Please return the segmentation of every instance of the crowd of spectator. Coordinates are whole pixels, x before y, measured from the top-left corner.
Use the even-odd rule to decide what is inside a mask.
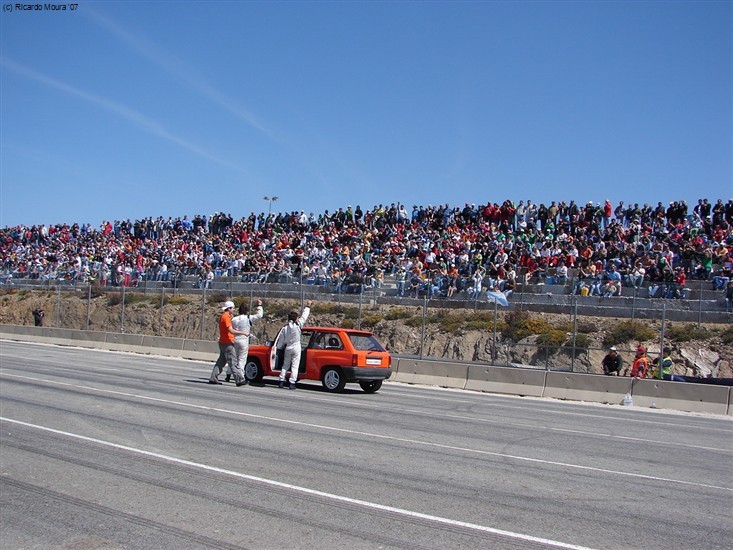
[[[573,293],[618,296],[625,287],[646,288],[651,296],[683,297],[687,278],[707,280],[713,288],[728,289],[733,267],[733,201],[699,199],[691,210],[683,199],[666,205],[593,203],[552,202],[548,205],[524,201],[480,204],[413,206],[410,210],[401,204],[379,205],[367,210],[349,207],[317,214],[301,212],[261,214],[234,219],[231,214],[219,213],[209,216],[105,221],[98,227],[79,223],[7,227],[0,229],[0,255],[4,276],[82,281],[108,285],[135,285],[144,279],[175,282],[193,274],[204,287],[220,275],[260,281],[306,281],[354,292],[366,285],[381,286],[386,275],[395,275],[398,296],[423,293],[451,298],[461,292],[473,298],[485,290],[511,293],[520,282],[541,281],[564,285],[573,280]]]

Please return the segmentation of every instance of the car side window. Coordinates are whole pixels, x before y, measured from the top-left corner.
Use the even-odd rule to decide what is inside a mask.
[[[310,342],[313,335],[313,332],[309,331],[302,331],[301,334],[301,348],[304,348],[308,347],[309,343]]]
[[[312,341],[310,347],[314,349],[325,349],[326,347],[327,335],[324,333],[315,333]]]
[[[325,333],[324,336],[325,345],[325,349],[329,349],[338,350],[343,349],[343,345],[340,338],[339,338],[338,334],[334,333]]]

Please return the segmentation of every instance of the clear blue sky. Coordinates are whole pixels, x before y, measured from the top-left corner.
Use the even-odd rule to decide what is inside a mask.
[[[228,212],[237,217],[268,210],[264,195],[278,195],[272,210],[318,212],[359,204],[366,209],[380,203],[445,204],[498,202],[509,199],[646,202],[733,198],[733,2],[575,2],[91,2],[81,1],[75,11],[3,11],[0,15],[0,169],[1,185],[0,226],[85,222],[97,226],[104,220]]]

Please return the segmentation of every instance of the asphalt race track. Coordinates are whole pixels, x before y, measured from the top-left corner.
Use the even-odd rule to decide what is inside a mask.
[[[319,384],[306,382],[297,391],[280,390],[272,383],[243,387],[206,385],[212,363],[3,341],[0,346],[0,544],[3,549],[39,548],[316,548],[320,549],[423,548],[604,548],[685,549],[733,548],[733,418],[680,414],[616,406],[597,406],[385,383],[379,392],[370,396],[351,384],[343,394],[327,394]]]

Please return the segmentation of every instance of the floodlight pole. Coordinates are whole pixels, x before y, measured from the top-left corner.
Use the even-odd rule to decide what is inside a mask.
[[[267,195],[263,197],[263,200],[265,200],[269,202],[268,211],[268,219],[271,214],[272,208],[272,204],[273,202],[278,200],[279,196],[267,196]]]

